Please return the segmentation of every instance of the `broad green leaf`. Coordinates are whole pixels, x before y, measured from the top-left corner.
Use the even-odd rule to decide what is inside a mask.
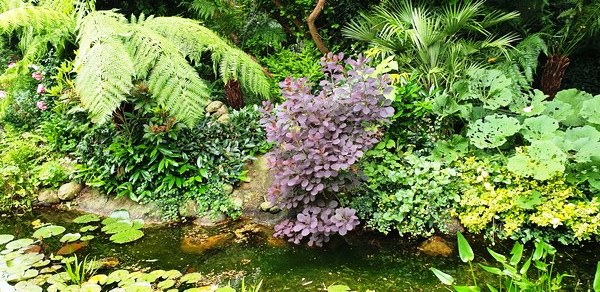
[[[19,282],[13,287],[15,288],[17,292],[42,292],[43,290],[40,286],[33,284],[29,282],[21,281],[23,282]]]
[[[592,143],[600,141],[600,131],[593,127],[588,125],[584,126],[571,128],[564,132],[564,135],[561,140],[555,140],[562,150],[566,152],[573,151],[577,152],[586,145]]]
[[[575,113],[571,105],[565,102],[558,100],[554,99],[554,100],[544,103],[545,108],[543,114],[548,116],[560,122],[562,122],[566,120],[575,114]]]
[[[35,233],[31,236],[37,239],[48,238],[54,236],[59,235],[66,231],[65,227],[53,225],[48,225],[50,226],[45,226],[40,228],[34,232]]]
[[[137,240],[145,235],[142,231],[135,229],[128,229],[112,235],[110,239],[112,242],[120,244],[127,243]]]
[[[86,224],[92,222],[97,222],[101,220],[100,217],[94,214],[86,214],[73,219],[74,224],[75,223],[80,224]]]
[[[461,99],[479,99],[483,104],[483,108],[494,110],[509,105],[513,100],[513,94],[510,88],[511,88],[512,80],[505,75],[502,71],[494,69],[478,69],[469,71],[468,90],[462,93]]]
[[[82,232],[94,231],[95,230],[99,227],[97,226],[88,225],[81,227],[79,231]]]
[[[215,290],[215,292],[235,292],[237,291],[233,288],[228,286],[224,287],[221,287]],[[188,291],[187,289],[186,291]]]
[[[497,289],[493,286],[490,284],[486,284],[486,285],[490,291],[491,292],[498,292],[498,289]]]
[[[167,280],[162,281],[157,284],[157,288],[161,289],[162,290],[168,289],[174,286],[176,282],[175,281],[171,279],[167,279]]]
[[[537,89],[527,95],[523,95],[518,98],[513,99],[513,101],[509,105],[509,109],[513,112],[519,115],[528,117],[540,115],[545,111],[547,102],[547,96],[541,91]]]
[[[111,272],[106,280],[106,284],[109,284],[116,283],[129,278],[129,271],[125,270],[117,270],[112,272]]]
[[[565,169],[565,165],[567,157],[565,153],[553,143],[549,141],[534,141],[530,146],[526,146],[514,156],[508,159],[507,167],[511,172],[524,177],[532,177],[537,180],[547,180],[556,176],[564,174]]]
[[[64,242],[62,243],[69,242],[73,242],[78,240],[81,238],[81,234],[77,233],[67,233],[61,237],[60,242]]]
[[[531,258],[528,258],[526,262],[523,265],[519,271],[519,272],[521,275],[525,275],[528,271],[529,268],[531,264]]]
[[[503,115],[494,114],[494,115],[487,116],[482,120],[477,120],[470,125],[467,135],[474,146],[481,149],[498,147],[503,145],[507,141],[506,138],[511,136],[518,132],[522,127],[517,119]]]
[[[128,230],[133,229],[134,229],[132,223],[128,222],[120,221],[110,224],[106,225],[100,230],[108,234],[114,234]]]
[[[82,241],[89,241],[95,238],[95,236],[91,235],[87,235],[83,236],[79,239]]]
[[[13,240],[14,238],[14,236],[9,234],[0,234],[0,245],[3,245]]]
[[[574,89],[566,89],[558,92],[553,100],[561,101],[569,104],[573,110],[571,115],[567,116],[565,120],[562,123],[568,126],[582,126],[585,122],[583,118],[580,114],[583,107],[584,101],[592,99],[592,95],[588,93]]]
[[[161,277],[165,279],[176,279],[182,276],[182,273],[176,270],[169,270],[164,272]]]
[[[430,269],[441,282],[446,285],[452,285],[454,282],[454,278],[450,275],[443,272],[435,268],[431,267]]]
[[[516,266],[520,261],[522,257],[523,251],[524,246],[521,243],[517,242],[516,242],[513,247],[511,251],[512,256],[509,262],[510,265]]]
[[[544,115],[541,116],[528,118],[524,120],[523,125],[521,132],[524,138],[531,142],[537,140],[548,140],[554,137],[556,132],[559,128],[559,122],[551,117]]]
[[[518,196],[515,202],[520,208],[528,210],[532,210],[542,203],[541,194],[540,192],[536,191],[532,191],[530,195],[524,196]]]
[[[593,98],[585,101],[583,102],[581,112],[580,110],[580,115],[584,118],[590,123],[598,125],[600,125],[600,95],[598,95]]]
[[[484,270],[492,274],[497,275],[502,275],[502,270],[501,270],[498,268],[485,265],[481,264],[478,265]]]
[[[465,238],[460,231],[457,234],[458,245],[459,255],[462,261],[466,263],[467,262],[472,261],[474,258],[474,254],[468,242]]]
[[[491,249],[489,248],[487,248],[488,251],[491,256],[497,261],[503,264],[506,263],[506,257],[504,255],[497,253]]]
[[[478,292],[482,290],[479,287],[475,286],[453,286],[456,292]]]

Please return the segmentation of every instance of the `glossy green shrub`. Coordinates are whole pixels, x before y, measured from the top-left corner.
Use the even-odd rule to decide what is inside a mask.
[[[363,218],[367,219],[367,225],[381,232],[387,233],[393,230],[398,231],[401,235],[420,236],[429,236],[438,230],[446,233],[446,226],[451,220],[451,215],[460,200],[460,194],[456,180],[458,174],[456,170],[430,158],[411,154],[400,153],[393,140],[384,140],[378,144],[376,148],[368,152],[360,165],[368,179],[365,191],[353,199],[353,204]]]

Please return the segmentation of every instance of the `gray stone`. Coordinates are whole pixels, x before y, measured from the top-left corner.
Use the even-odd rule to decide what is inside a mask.
[[[282,211],[280,207],[277,205],[275,205],[271,207],[268,211],[269,213],[273,214],[277,214]]]
[[[266,202],[261,203],[259,207],[261,211],[265,212],[269,212],[270,210],[273,206],[274,205],[270,202],[268,201],[264,201]]]
[[[114,211],[120,209],[128,210],[131,219],[143,219],[146,224],[155,224],[162,223],[160,210],[156,205],[151,203],[145,204],[141,204],[126,197],[118,197],[105,195],[94,189],[88,188],[84,188],[79,195],[74,199],[70,205],[70,208],[82,212],[96,214],[102,216],[108,216]]]
[[[223,187],[223,191],[225,195],[229,195],[233,193],[234,189],[232,185],[228,184],[225,184]]]
[[[179,215],[182,217],[196,217],[197,215],[197,209],[198,209],[196,201],[192,200],[187,200],[179,206]]]
[[[207,227],[214,226],[227,220],[227,216],[223,213],[220,213],[216,215],[206,215],[198,217],[193,223],[196,225],[201,226],[205,226]]]
[[[56,190],[44,189],[38,195],[38,200],[40,203],[51,204],[55,204],[60,202],[60,200],[58,196],[58,192]]]
[[[63,201],[68,201],[73,200],[82,189],[82,185],[75,182],[68,182],[70,183],[63,184],[59,189],[57,194],[59,199]]]
[[[244,202],[244,200],[242,198],[238,197],[234,198],[232,200],[233,205],[237,208],[241,208],[243,206]]]
[[[223,114],[225,115],[222,115],[216,120],[220,123],[224,124],[228,124],[230,120],[229,115],[227,114]]]
[[[205,109],[206,112],[210,114],[214,113],[215,112],[224,105],[221,101],[213,101],[207,105]]]

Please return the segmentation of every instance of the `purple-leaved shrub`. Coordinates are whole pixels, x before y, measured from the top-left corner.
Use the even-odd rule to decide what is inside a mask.
[[[276,144],[267,155],[269,164],[274,176],[274,182],[269,191],[269,197],[274,202],[278,202],[282,208],[297,211],[296,217],[281,221],[275,228],[275,236],[284,237],[297,244],[308,237],[308,244],[320,246],[329,240],[330,235],[337,234],[344,235],[359,224],[358,218],[352,208],[339,207],[335,197],[358,181],[359,175],[353,166],[364,153],[377,143],[381,136],[379,125],[386,122],[394,113],[390,100],[383,97],[392,90],[388,76],[384,75],[377,76],[374,69],[367,65],[368,60],[360,56],[355,60],[350,58],[345,61],[346,66],[342,66],[343,54],[335,55],[331,53],[321,59],[322,69],[326,78],[320,82],[321,90],[313,95],[311,86],[303,79],[287,79],[280,83],[285,101],[274,108],[269,102],[265,103],[264,118],[260,121],[266,129],[268,141]]]

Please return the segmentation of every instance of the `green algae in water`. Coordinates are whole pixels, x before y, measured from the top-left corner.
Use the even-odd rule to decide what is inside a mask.
[[[233,231],[244,223],[234,223],[230,226],[205,229],[187,225],[174,225],[159,227],[144,228],[145,236],[135,242],[122,245],[111,243],[107,236],[97,231],[96,236],[79,254],[97,258],[116,257],[122,262],[116,269],[149,269],[176,270],[183,273],[199,273],[203,275],[212,275],[216,281],[236,283],[242,275],[248,283],[257,283],[263,280],[262,291],[321,291],[333,284],[347,285],[357,292],[372,289],[379,291],[447,291],[447,286],[442,285],[428,268],[434,267],[456,276],[458,283],[470,283],[467,266],[461,262],[457,255],[446,258],[429,257],[418,254],[414,245],[400,242],[396,239],[383,239],[371,242],[358,242],[351,245],[340,239],[324,249],[318,249],[292,245],[274,246],[264,239],[238,243],[234,241]],[[35,219],[63,226],[70,232],[76,232],[82,226],[70,222],[80,214],[51,210],[42,210],[34,213],[12,218],[0,218],[0,234],[15,234],[18,238],[29,237],[34,231],[31,224]],[[557,268],[580,279],[580,287],[589,288],[600,250],[599,244],[591,244],[583,248],[571,247],[559,249],[559,254],[565,256],[557,258]],[[209,249],[193,252],[182,249],[184,239],[199,228],[201,235],[208,237],[229,234],[223,244],[214,245]],[[483,247],[474,246],[476,262],[494,262],[481,256],[488,254]],[[507,253],[510,247],[499,246],[494,249]],[[477,277],[485,277],[480,272]],[[568,284],[575,285],[572,279]]]

